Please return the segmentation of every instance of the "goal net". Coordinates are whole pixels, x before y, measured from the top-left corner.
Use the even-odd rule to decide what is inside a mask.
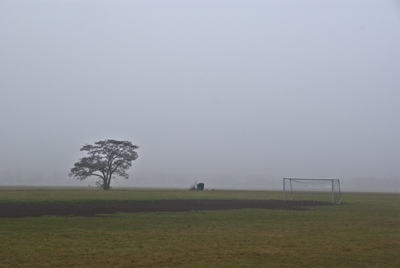
[[[283,200],[308,200],[319,201],[332,202],[332,204],[340,204],[342,201],[342,199],[339,179],[325,178],[312,179],[310,178],[283,178]]]

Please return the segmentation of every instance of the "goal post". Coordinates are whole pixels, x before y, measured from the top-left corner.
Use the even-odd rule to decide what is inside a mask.
[[[297,200],[319,200],[325,201],[330,200],[334,204],[340,204],[342,200],[340,184],[340,180],[331,178],[289,178],[283,178],[283,199],[285,202],[290,191],[290,200],[296,199]]]

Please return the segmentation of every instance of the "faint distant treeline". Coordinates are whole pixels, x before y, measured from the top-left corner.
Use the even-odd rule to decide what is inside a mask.
[[[113,187],[173,188],[187,189],[196,182],[205,184],[205,189],[237,189],[260,190],[282,190],[282,176],[255,174],[166,174],[162,173],[146,174],[130,173],[130,180],[119,180]],[[45,185],[54,186],[95,186],[96,177],[83,182],[77,181],[68,177],[67,172],[44,172],[20,170],[0,170],[0,185]],[[400,175],[378,177],[374,176],[347,178],[340,178],[342,191],[381,192],[400,192]]]

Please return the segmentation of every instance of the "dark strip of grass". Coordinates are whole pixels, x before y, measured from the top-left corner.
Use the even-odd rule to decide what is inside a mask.
[[[158,201],[99,201],[72,203],[67,202],[51,203],[0,203],[0,217],[16,218],[27,217],[37,217],[46,215],[67,216],[83,216],[92,217],[101,214],[112,214],[120,212],[126,213],[139,212],[153,212],[157,211],[168,212],[178,212],[194,210],[216,210],[239,209],[247,208],[268,209],[305,210],[309,207],[318,206],[327,206],[332,204],[327,202],[305,201],[291,201],[267,200],[160,200]]]

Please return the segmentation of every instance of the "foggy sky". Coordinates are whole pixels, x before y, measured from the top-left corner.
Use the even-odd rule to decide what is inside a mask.
[[[139,146],[138,157],[130,171],[139,174],[256,174],[262,176],[330,177],[339,178],[400,176],[400,4],[396,1],[130,1],[20,1],[2,0],[0,5],[0,171],[10,172],[19,170],[67,174],[82,155],[79,150],[84,144],[106,139],[122,139],[131,141]]]

